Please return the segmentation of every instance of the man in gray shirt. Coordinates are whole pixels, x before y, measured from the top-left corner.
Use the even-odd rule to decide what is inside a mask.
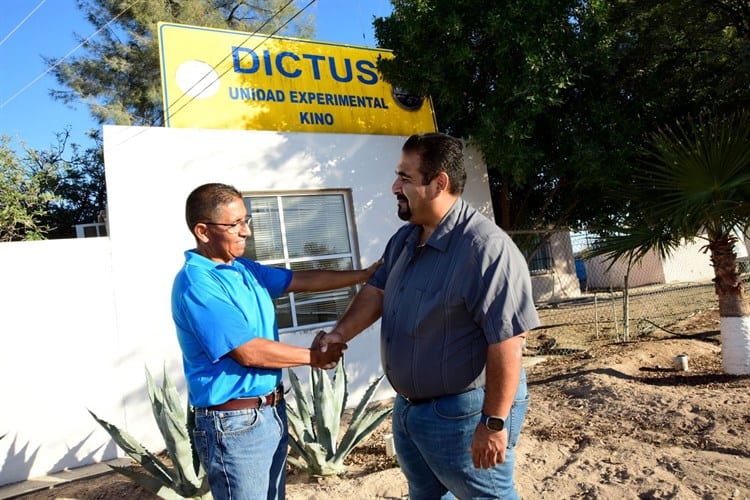
[[[522,340],[528,330],[539,326],[526,260],[506,233],[460,198],[466,178],[461,141],[442,133],[411,136],[404,145],[392,189],[397,199],[399,218],[409,222],[391,237],[384,252],[384,263],[357,295],[335,327],[327,334],[320,333],[315,343],[347,342],[381,317],[381,360],[386,376],[398,395],[394,403],[393,432],[398,461],[409,483],[410,500],[445,498],[518,498],[513,482],[514,450],[529,402],[525,374],[521,364]]]

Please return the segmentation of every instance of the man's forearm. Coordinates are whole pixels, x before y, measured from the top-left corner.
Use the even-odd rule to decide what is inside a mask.
[[[382,315],[383,301],[383,291],[371,285],[365,285],[354,298],[341,318],[330,332],[339,334],[343,337],[343,341],[348,342],[362,331],[374,323]]]
[[[368,276],[366,268],[361,270],[343,271],[315,270],[295,271],[293,277],[292,281],[286,291],[290,292],[309,291],[320,291],[331,290],[345,287],[364,282]]]
[[[507,417],[514,400],[520,378],[522,359],[522,335],[518,335],[512,338],[496,344],[491,344],[488,348],[486,370],[486,388],[483,412],[487,415]]]
[[[330,347],[326,353],[317,352],[307,348],[299,347],[267,339],[255,338],[231,351],[228,355],[238,363],[244,366],[262,368],[284,368],[309,365],[310,366],[318,366],[337,361],[340,356],[341,349],[347,347],[342,344]]]

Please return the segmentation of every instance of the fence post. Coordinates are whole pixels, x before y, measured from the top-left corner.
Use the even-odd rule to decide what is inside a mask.
[[[629,278],[630,266],[628,266],[626,273],[624,276],[623,303],[623,341],[628,343],[629,339],[629,284],[628,286]]]
[[[594,294],[594,300],[595,332],[595,337],[598,341],[599,337],[599,327],[598,306],[598,296],[596,292]]]
[[[615,331],[615,340],[619,339],[619,332],[618,323],[616,318],[615,297],[612,287],[610,285],[610,294],[612,313],[613,317],[612,319]]]

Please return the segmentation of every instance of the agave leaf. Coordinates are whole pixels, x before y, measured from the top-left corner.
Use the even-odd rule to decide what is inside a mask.
[[[342,438],[336,460],[342,462],[351,451],[355,447],[364,439],[375,430],[380,423],[392,412],[392,407],[383,409],[377,409],[369,407],[370,402],[377,388],[383,379],[383,374],[372,382],[366,391],[352,415],[352,418],[346,432]]]
[[[141,486],[145,489],[155,494],[163,488],[164,488],[164,484],[156,479],[154,476],[131,469],[133,468],[109,465],[109,467],[118,473],[127,477]]]
[[[306,459],[310,472],[314,474],[323,475],[324,470],[326,470],[326,464],[328,460],[328,450],[318,443],[312,442],[310,443],[305,443],[306,455]]]
[[[297,434],[302,441],[314,441],[315,439],[310,410],[310,405],[303,391],[298,378],[292,369],[288,369],[288,374],[295,398],[294,398],[298,411],[297,413],[304,426],[304,430],[302,434]]]
[[[339,414],[336,408],[331,382],[324,370],[314,367],[313,372],[316,381],[313,386],[315,391],[313,401],[315,412],[315,424],[318,441],[327,451],[327,458],[331,458],[335,454],[336,444],[340,422]]]
[[[139,463],[150,473],[154,476],[156,480],[168,485],[174,481],[172,474],[166,465],[144,447],[129,434],[125,431],[108,422],[101,419],[90,410],[88,410],[94,419],[105,429],[115,442],[126,454]]]
[[[157,387],[150,373],[146,368],[147,386],[156,423],[165,442],[167,452],[174,466],[173,474],[174,480],[173,487],[179,492],[186,490],[193,490],[201,486],[201,481],[195,472],[192,448],[187,428],[185,424],[186,418],[180,396],[165,370],[161,387]]]
[[[370,435],[386,418],[392,412],[392,408],[368,411],[358,420],[356,424],[351,424],[342,438],[341,442],[334,461],[338,463],[343,463],[343,461],[356,446]]]
[[[288,456],[287,458],[287,462],[293,466],[302,470],[306,469],[307,463],[306,461],[297,457],[292,456]]]
[[[292,451],[298,455],[299,455],[302,460],[307,461],[307,452],[304,448],[304,442],[299,441],[297,438],[293,437],[289,441],[289,445]]]
[[[176,416],[170,413],[164,413],[160,421],[159,427],[165,429],[163,435],[177,475],[177,481],[178,485],[189,485],[193,488],[200,487],[201,481],[195,473],[192,447],[187,432],[186,427],[183,421],[177,420]]]
[[[348,397],[348,393],[347,389],[348,383],[348,378],[345,370],[344,369],[344,361],[342,356],[341,362],[337,364],[334,374],[333,385],[333,400],[337,406],[338,419],[340,421],[345,411]],[[337,436],[338,431],[336,433]]]
[[[352,418],[352,423],[356,423],[356,421],[360,418],[360,414],[364,412],[367,408],[373,396],[384,376],[385,375],[381,375],[374,380],[373,380],[363,396],[360,400],[357,407],[353,413]]]
[[[186,421],[186,416],[184,407],[182,402],[182,398],[176,387],[168,375],[165,367],[163,374],[162,390],[164,397],[165,406],[171,414],[175,416],[178,421]]]
[[[287,406],[287,411],[288,423],[293,432],[289,433],[289,446],[304,459],[307,452],[303,451],[303,447],[306,442],[313,442],[312,436],[309,434],[305,434],[305,427],[300,418],[292,408],[291,406]]]

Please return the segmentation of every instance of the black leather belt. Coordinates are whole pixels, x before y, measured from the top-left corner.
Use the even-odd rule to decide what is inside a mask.
[[[284,394],[283,385],[280,384],[276,389],[267,395],[233,399],[221,404],[208,407],[205,409],[213,411],[232,411],[246,409],[256,409],[265,406],[275,406],[283,400]]]

